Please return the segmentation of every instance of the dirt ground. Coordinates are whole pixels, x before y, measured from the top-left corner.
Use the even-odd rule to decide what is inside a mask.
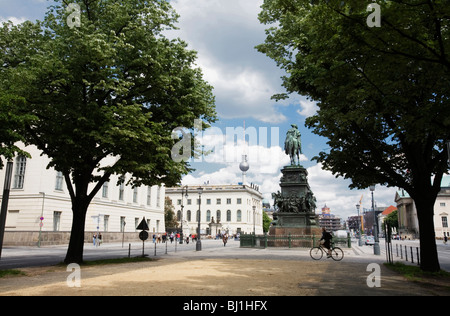
[[[383,267],[381,275],[381,287],[369,288],[366,281],[369,274],[364,264],[323,261],[318,262],[286,260],[230,259],[197,259],[167,258],[154,261],[81,267],[81,287],[68,287],[67,279],[72,271],[60,266],[20,269],[27,274],[23,276],[11,276],[0,279],[0,295],[5,296],[125,296],[275,296],[355,295],[446,295],[437,288],[430,289],[416,284]]]

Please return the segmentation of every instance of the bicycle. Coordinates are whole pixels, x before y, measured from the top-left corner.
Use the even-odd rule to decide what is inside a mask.
[[[323,256],[324,252],[328,254],[328,249],[324,248],[322,244],[319,244],[319,246],[313,247],[310,250],[310,255],[313,260],[320,260]],[[344,256],[344,253],[341,248],[337,247],[334,247],[334,245],[332,245],[331,250],[331,257],[333,260],[338,261],[342,260]]]

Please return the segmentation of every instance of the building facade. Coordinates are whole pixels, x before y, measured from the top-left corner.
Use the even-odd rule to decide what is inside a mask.
[[[5,244],[22,244],[33,245],[40,241],[46,244],[68,243],[72,222],[71,200],[62,174],[51,168],[46,168],[50,160],[34,146],[23,147],[24,150],[31,154],[32,158],[17,156],[14,160],[10,194],[5,229]],[[85,228],[87,241],[91,241],[93,234],[98,232],[102,233],[104,241],[113,240],[139,240],[135,229],[144,216],[151,232],[165,232],[164,213],[164,186],[160,186],[131,188],[125,185],[117,185],[119,176],[113,175],[108,183],[107,181],[93,199],[88,209]],[[6,170],[2,169],[0,173],[0,179],[4,179]],[[125,184],[129,175],[125,175]],[[3,194],[3,187],[0,192]]]
[[[328,231],[336,231],[342,229],[342,227],[341,218],[331,213],[331,209],[325,205],[322,209],[322,213],[318,215],[318,221],[320,228],[324,228]]]
[[[400,189],[396,192],[395,199],[398,210],[399,233],[402,238],[411,239],[415,239],[420,237],[420,234],[416,207],[414,201],[405,190]],[[447,175],[443,177],[441,184],[441,190],[437,196],[434,207],[434,225],[436,238],[441,239],[445,236],[450,237],[449,221],[450,209],[450,176]]]
[[[218,234],[228,233],[230,235],[246,233],[250,233],[263,234],[263,218],[262,195],[256,186],[250,185],[207,185],[197,186],[187,186],[170,188],[166,188],[166,196],[171,199],[178,222],[183,224],[183,235],[196,234],[198,225],[198,211],[200,207],[200,226],[201,234],[214,237]],[[199,193],[198,186],[203,189],[200,197],[201,201],[199,205]]]

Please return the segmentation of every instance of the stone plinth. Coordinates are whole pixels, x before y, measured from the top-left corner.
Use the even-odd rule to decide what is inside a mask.
[[[320,227],[314,226],[307,227],[271,227],[269,231],[268,246],[271,247],[306,247],[308,248],[313,246],[313,240],[318,241],[321,237],[322,232]]]

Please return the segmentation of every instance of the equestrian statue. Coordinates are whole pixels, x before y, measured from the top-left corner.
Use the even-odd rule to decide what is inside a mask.
[[[302,154],[301,145],[301,134],[296,124],[292,124],[291,127],[286,134],[285,145],[285,153],[289,155],[291,161],[291,165],[300,165],[299,155]],[[295,157],[297,157],[297,164],[295,161]]]

